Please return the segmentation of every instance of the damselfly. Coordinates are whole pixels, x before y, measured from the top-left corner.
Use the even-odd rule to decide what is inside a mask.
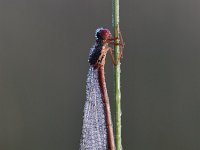
[[[110,108],[109,100],[107,92],[106,84],[105,80],[104,71],[105,60],[107,52],[109,51],[112,59],[113,64],[116,65],[122,57],[123,41],[120,32],[120,44],[113,42],[119,38],[112,38],[111,32],[108,29],[100,28],[96,30],[96,41],[95,45],[91,49],[89,56],[89,64],[90,64],[88,73],[87,77],[86,94],[86,100],[84,110],[83,124],[82,131],[82,135],[80,145],[80,150],[115,150],[115,146],[113,130],[112,123]],[[113,55],[113,49],[108,44],[115,44],[120,45],[120,53],[119,57],[116,62]]]

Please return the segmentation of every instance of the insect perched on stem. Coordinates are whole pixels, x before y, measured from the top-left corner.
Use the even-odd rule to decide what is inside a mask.
[[[122,57],[123,42],[122,37],[120,32],[120,43],[115,43],[115,40],[118,40],[118,38],[112,38],[111,32],[108,29],[100,28],[96,30],[96,42],[94,46],[91,50],[89,56],[89,61],[88,59],[90,65],[87,77],[86,94],[86,100],[84,110],[83,125],[82,130],[82,134],[80,146],[80,150],[115,150],[115,146],[113,130],[112,123],[110,108],[109,100],[107,92],[106,84],[105,80],[104,71],[105,60],[107,52],[109,52],[112,59],[113,65],[117,65],[118,62]],[[108,44],[120,45],[120,54],[117,60],[114,59],[113,53],[113,49]]]

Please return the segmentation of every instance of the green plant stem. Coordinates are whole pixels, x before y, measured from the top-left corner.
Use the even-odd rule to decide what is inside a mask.
[[[120,71],[121,73],[120,66],[120,61],[118,60],[120,52],[120,50],[119,45],[115,45],[114,48],[114,53],[115,59],[118,63],[114,68],[114,76],[115,90],[116,108],[116,150],[122,150],[122,146],[121,141],[122,141],[121,134],[121,99],[120,82]],[[113,0],[113,20],[114,32],[114,36],[115,38],[119,38],[119,0]],[[119,40],[116,41],[119,42]]]

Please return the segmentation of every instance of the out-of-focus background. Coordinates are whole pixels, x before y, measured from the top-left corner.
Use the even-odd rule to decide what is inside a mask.
[[[86,0],[82,1],[62,0],[0,0],[0,7],[0,150],[77,150],[79,146],[85,97],[85,84],[88,67],[88,53],[95,41],[94,36],[96,28],[103,26],[112,30],[112,2],[105,0]],[[121,30],[126,44],[122,66],[122,120],[123,150],[200,150],[200,48],[200,0],[120,0]],[[106,67],[106,76],[109,95],[114,115],[113,82],[113,67],[108,56]]]

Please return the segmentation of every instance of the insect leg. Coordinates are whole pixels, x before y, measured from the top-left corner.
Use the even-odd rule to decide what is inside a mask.
[[[111,55],[112,63],[116,66],[118,63],[118,61],[115,61],[115,59],[113,53],[114,50],[110,47],[109,46],[110,57]]]
[[[123,52],[124,44],[122,36],[121,31],[119,33],[120,39],[119,37],[120,41],[119,43],[111,42],[109,43],[115,45],[119,45],[120,47],[120,52],[119,59],[121,60],[123,57]],[[116,39],[118,39],[117,37]]]
[[[119,32],[120,36],[120,61],[123,57],[123,51],[124,45],[123,38],[121,32],[122,31]]]

